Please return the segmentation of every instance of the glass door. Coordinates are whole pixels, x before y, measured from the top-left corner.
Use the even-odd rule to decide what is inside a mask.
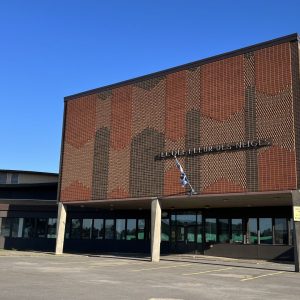
[[[196,250],[196,226],[192,225],[186,225],[182,226],[177,226],[176,229],[176,252],[180,253],[184,253],[195,252]]]
[[[175,232],[172,235],[172,242],[171,249],[178,253],[183,253],[196,252],[197,248],[197,216],[196,212],[178,212],[172,214],[171,218],[172,228],[172,232]]]

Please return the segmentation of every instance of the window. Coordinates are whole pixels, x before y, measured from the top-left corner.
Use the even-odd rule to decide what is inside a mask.
[[[251,244],[256,244],[258,243],[257,234],[258,230],[257,225],[257,219],[255,218],[249,218],[248,223],[248,243]]]
[[[94,219],[93,228],[93,238],[98,239],[103,239],[104,237],[104,220],[102,219]]]
[[[215,242],[217,241],[216,226],[216,219],[214,218],[207,218],[205,221],[205,234],[206,242]]]
[[[188,242],[195,242],[195,226],[188,226],[186,230],[186,237]]]
[[[144,240],[145,238],[145,219],[138,219],[138,240]]]
[[[287,223],[287,219],[283,218],[275,218],[274,223],[274,230],[275,244],[288,244],[288,234]]]
[[[43,219],[38,218],[40,219],[37,219],[37,237],[41,238],[45,238],[46,236],[46,231],[47,219],[43,218]]]
[[[202,226],[203,228],[202,223],[202,214],[198,213],[197,216],[197,237],[196,239],[197,243],[201,243],[203,242],[202,235],[202,228],[203,230]]]
[[[33,218],[24,218],[23,233],[23,237],[26,238],[33,238],[35,235],[35,219]]]
[[[6,217],[2,218],[1,219],[1,225],[0,232],[0,236],[7,237],[11,236],[10,235],[11,221],[11,219],[9,218],[4,218]]]
[[[126,220],[124,219],[116,219],[116,239],[119,240],[125,240],[126,236],[126,228],[125,223],[126,225]]]
[[[0,171],[0,184],[6,184],[7,182],[7,173],[1,173]]]
[[[177,225],[196,225],[196,213],[187,213],[179,214],[178,212],[177,217]]]
[[[112,219],[106,219],[105,222],[105,239],[111,240],[109,239],[114,239],[114,220]]]
[[[162,222],[161,227],[162,225],[161,232],[161,241],[169,241],[170,239],[170,232],[169,219],[162,219]]]
[[[220,219],[218,220],[219,232],[219,242],[222,243],[229,243],[229,220],[227,219]]]
[[[12,220],[12,224],[11,228],[12,232],[11,231],[11,236],[15,238],[20,238],[22,237],[23,225],[24,219],[22,218],[13,218]]]
[[[83,219],[82,222],[82,229],[81,234],[83,239],[91,239],[92,235],[92,219]]]
[[[135,240],[136,238],[136,219],[127,219],[127,227],[126,240]]]
[[[71,222],[71,238],[74,239],[80,239],[81,224],[80,219],[72,219]]]
[[[47,238],[56,238],[56,233],[57,219],[55,218],[49,218],[48,221],[48,227]]]
[[[271,244],[273,243],[272,228],[272,218],[259,218],[259,222],[260,238],[260,244]]]
[[[67,218],[66,222],[65,231],[65,238],[68,239],[70,238],[70,227],[71,223],[70,219]]]
[[[185,238],[185,236],[184,227],[182,226],[178,226],[176,227],[177,233],[176,238],[177,242],[183,242]]]
[[[19,180],[19,174],[17,173],[13,173],[11,176],[11,184],[18,184]]]
[[[243,224],[242,219],[232,219],[231,222],[231,239],[232,243],[243,243]]]
[[[174,226],[176,225],[176,216],[177,215],[173,214],[171,216],[171,225]]]

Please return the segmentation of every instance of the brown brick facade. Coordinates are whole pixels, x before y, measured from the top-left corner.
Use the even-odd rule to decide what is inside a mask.
[[[295,136],[295,130],[300,131],[299,115],[295,120],[294,116],[299,105],[295,105],[295,97],[299,97],[299,88],[294,77],[299,75],[299,60],[295,68],[295,61],[300,57],[291,42],[285,42],[210,62],[205,62],[179,71],[175,71],[111,88],[85,96],[79,96],[66,102],[65,134],[62,157],[61,200],[66,201],[113,199],[133,197],[149,197],[181,194],[186,191],[179,184],[179,173],[173,160],[154,160],[155,156],[163,151],[183,149],[264,138],[272,139],[272,146],[257,149],[226,152],[189,157],[180,157],[180,161],[192,184],[199,193],[208,194],[284,190],[297,188],[297,162],[300,156],[299,143]]]

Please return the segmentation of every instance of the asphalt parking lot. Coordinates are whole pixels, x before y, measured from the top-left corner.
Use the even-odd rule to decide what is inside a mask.
[[[293,264],[283,264],[261,261],[252,261],[205,257],[201,256],[164,256],[160,263],[150,263],[148,257],[129,257],[118,255],[75,255],[65,254],[59,257],[51,254],[28,252],[0,251],[0,299],[31,299],[133,299],[144,300],[169,299],[182,299],[186,300],[203,299],[299,299],[300,291],[300,273],[295,273]]]

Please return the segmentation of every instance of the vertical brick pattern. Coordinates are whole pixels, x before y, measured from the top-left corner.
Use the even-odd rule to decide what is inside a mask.
[[[71,102],[67,103],[67,120],[65,128],[65,142],[77,148],[79,148],[85,144],[93,138],[95,130],[96,106],[96,98],[95,94],[90,96],[83,97],[78,100]],[[80,128],[80,130],[77,129]]]
[[[221,60],[212,63],[206,64],[201,67],[201,113],[207,117],[222,122],[228,119],[235,113],[241,111],[244,107],[244,65],[243,56],[238,56]]]
[[[62,154],[63,159],[62,170],[61,193],[61,201],[91,200],[93,163],[93,142],[95,131],[96,107],[96,103],[97,99],[96,95],[91,95],[80,98],[76,101],[68,102],[66,106],[66,115],[67,117],[65,127],[64,151]]]
[[[295,189],[296,185],[296,172],[295,155],[294,151],[290,151],[280,147],[274,146],[270,149],[268,149],[260,153],[258,157],[259,169],[259,173],[260,191],[280,190]]]
[[[200,130],[200,122],[201,116],[200,112],[201,92],[201,67],[197,67],[187,70],[187,74],[186,109],[186,127],[185,146],[184,144],[185,149],[193,148],[201,145]],[[195,191],[200,192],[201,188],[201,157],[200,156],[196,157],[186,157],[184,161],[185,170],[188,175],[188,178]],[[177,185],[178,183],[178,170],[177,172]]]
[[[155,162],[154,159],[155,155],[164,149],[164,135],[150,128],[147,128],[133,139],[130,158],[130,195],[134,197],[157,196],[162,195],[164,179],[163,177],[164,171],[164,166],[162,162]]]
[[[167,139],[176,140],[180,138],[185,136],[185,126],[186,122],[185,117],[186,117],[185,113],[186,89],[186,71],[181,71],[167,75],[166,84],[166,89],[165,120],[165,134]]]
[[[107,198],[108,180],[109,154],[110,132],[108,128],[104,127],[105,128],[98,129],[96,133],[95,141],[94,146],[93,171],[92,194],[92,199],[94,200]]]
[[[296,188],[295,134],[294,131],[292,86],[291,59],[289,44],[286,43],[275,46],[255,51],[256,99],[257,133],[258,138],[267,137],[272,139],[272,147],[264,148],[258,150],[258,165],[259,191],[282,190]]]
[[[201,145],[200,134],[200,112],[196,110],[192,110],[187,113],[186,123],[186,127],[187,133],[186,131],[185,148],[187,149],[191,149],[198,145]],[[201,160],[200,155],[196,157],[185,157],[185,171],[189,176],[188,178],[195,191],[200,191],[201,187],[201,175],[200,168]]]
[[[136,136],[141,133],[144,129],[148,128],[152,128],[158,132],[164,133],[165,107],[166,81],[164,77],[158,77],[158,78],[147,80],[133,85],[133,103],[132,107],[133,111],[133,136]]]
[[[166,151],[235,142],[258,138],[272,138],[272,146],[250,151],[246,150],[218,153],[192,157],[179,157],[180,161],[195,189],[202,194],[281,190],[296,188],[296,152],[297,158],[298,174],[300,169],[300,139],[295,140],[295,133],[300,137],[299,60],[298,44],[283,43],[248,53],[207,63],[202,63],[192,68],[152,77],[113,88],[87,96],[81,96],[68,102],[66,108],[66,119],[62,174],[61,201],[83,201],[136,197],[166,196],[186,193],[179,183],[179,172],[175,165],[174,159],[154,161],[154,157],[162,151]]]
[[[254,53],[250,52],[244,55],[245,65],[245,131],[246,139],[253,140],[257,138],[256,121],[256,103],[255,80],[255,70]],[[246,164],[247,188],[249,192],[257,191],[258,187],[258,174],[257,155],[257,151],[254,149],[246,152]]]
[[[124,87],[117,88],[113,90],[112,100],[111,105],[111,147],[116,150],[120,150],[123,149],[130,144],[132,136],[132,86],[122,86]]]
[[[262,49],[255,52],[256,88],[261,92],[270,95],[274,95],[284,90],[291,85],[290,53],[289,43],[285,43],[271,47],[267,47]]]
[[[186,125],[186,106],[187,72],[186,70],[166,75],[166,88],[165,111],[165,136],[166,140],[165,145],[166,149],[174,150],[177,149],[183,149],[185,145]],[[175,163],[174,160],[165,161],[164,172],[164,195],[179,194],[186,190],[180,186],[178,169],[174,167]]]
[[[291,50],[291,57],[292,79],[292,88],[293,96],[294,116],[295,138],[296,153],[297,181],[297,188],[300,189],[300,54],[299,56],[300,50],[300,46],[299,42],[295,42],[290,44]]]

